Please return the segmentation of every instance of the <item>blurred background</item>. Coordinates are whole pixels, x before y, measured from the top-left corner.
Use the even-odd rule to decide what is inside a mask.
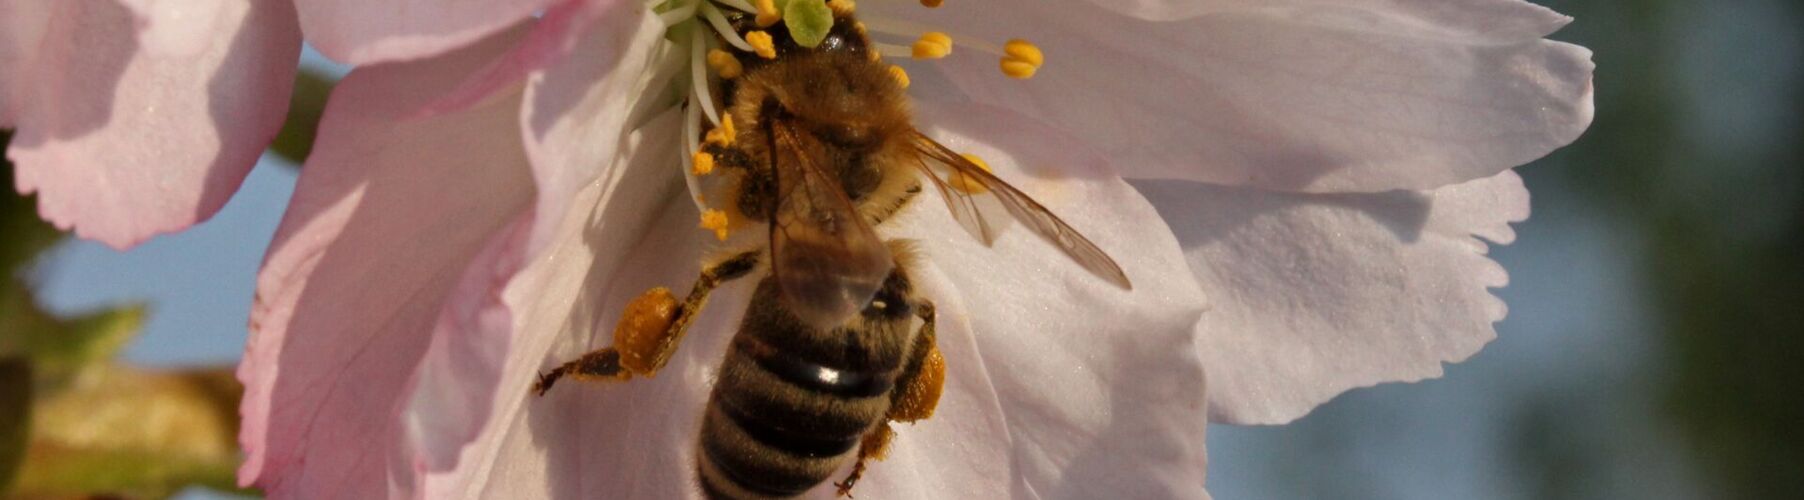
[[[1438,380],[1353,391],[1289,426],[1263,428],[1211,427],[1209,489],[1220,499],[1592,499],[1795,499],[1804,489],[1804,0],[1540,0],[1579,21],[1552,37],[1592,48],[1598,66],[1596,123],[1578,142],[1520,170],[1534,196],[1534,217],[1518,226],[1519,240],[1492,253],[1511,272],[1512,284],[1498,292],[1512,308],[1494,343]],[[0,283],[0,490],[37,498],[75,498],[97,490],[137,497],[233,498],[235,388],[229,370],[242,351],[255,271],[285,204],[324,96],[340,72],[309,53],[295,100],[295,120],[225,210],[205,225],[120,254],[94,243],[66,239],[35,219],[30,201],[12,194],[10,164],[0,176],[0,271],[13,277]],[[97,398],[133,401],[110,414],[84,411]],[[95,433],[130,418],[142,436]]]

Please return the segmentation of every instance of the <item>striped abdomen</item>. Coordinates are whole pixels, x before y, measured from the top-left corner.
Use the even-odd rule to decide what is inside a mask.
[[[887,416],[893,386],[913,343],[906,279],[898,269],[868,308],[844,327],[824,332],[805,326],[779,304],[775,282],[767,278],[760,283],[722,365],[703,420],[696,463],[702,489],[709,498],[784,498],[798,495],[828,480],[833,473],[856,456],[861,439]]]

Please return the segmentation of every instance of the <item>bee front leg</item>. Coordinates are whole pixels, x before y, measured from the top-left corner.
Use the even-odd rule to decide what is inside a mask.
[[[850,492],[866,470],[868,460],[883,460],[894,434],[889,422],[904,422],[911,423],[931,417],[942,393],[945,373],[945,362],[942,354],[938,351],[934,325],[936,317],[933,303],[922,301],[914,307],[924,322],[916,336],[915,344],[910,359],[897,379],[896,389],[891,395],[891,405],[884,422],[872,430],[861,442],[858,457],[850,474],[842,481],[835,484],[838,495],[850,498]]]
[[[532,389],[534,393],[542,396],[558,380],[567,376],[580,380],[613,381],[630,380],[634,375],[650,377],[667,364],[693,320],[706,303],[711,292],[720,284],[744,276],[756,267],[761,250],[738,254],[704,269],[684,301],[679,304],[667,288],[659,287],[647,291],[629,303],[614,330],[614,345],[585,354],[539,375]]]

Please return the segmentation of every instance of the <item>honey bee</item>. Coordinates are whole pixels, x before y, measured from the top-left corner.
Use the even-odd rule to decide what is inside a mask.
[[[707,265],[683,302],[658,287],[629,303],[614,332],[615,343],[542,373],[533,389],[541,395],[561,378],[620,380],[652,375],[664,366],[715,286],[765,270],[720,368],[702,419],[696,461],[699,488],[709,499],[790,498],[818,486],[851,461],[851,474],[834,484],[847,496],[872,459],[881,459],[894,433],[889,423],[918,421],[932,416],[941,391],[946,366],[935,344],[934,303],[917,294],[909,270],[916,254],[907,240],[883,240],[875,229],[911,201],[928,178],[963,227],[987,244],[998,232],[976,196],[993,195],[1007,214],[1047,240],[1092,273],[1124,289],[1132,289],[1127,277],[1110,257],[1030,197],[915,129],[902,83],[870,55],[870,43],[848,13],[839,13],[825,39],[815,47],[801,47],[780,30],[772,30],[776,58],[738,54],[744,72],[722,83],[727,119],[738,125],[730,140],[710,141],[705,150],[737,185],[723,202],[743,220],[768,226],[768,241],[756,249],[732,254]],[[730,17],[740,31],[755,29],[748,15]]]

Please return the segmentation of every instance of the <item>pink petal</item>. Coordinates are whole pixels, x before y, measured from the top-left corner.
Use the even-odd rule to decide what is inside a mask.
[[[346,64],[355,65],[430,57],[468,44],[529,17],[560,0],[494,0],[466,1],[429,0],[294,0],[307,40],[326,56]]]
[[[16,128],[17,107],[26,100],[22,94],[25,72],[40,44],[49,23],[53,2],[49,0],[0,0],[0,68],[8,68],[0,73],[0,128]]]
[[[643,6],[629,2],[619,3],[603,0],[567,0],[554,6],[542,16],[525,39],[508,54],[470,77],[448,94],[437,99],[423,111],[427,115],[456,111],[480,102],[517,84],[528,75],[560,62],[577,48],[577,44],[597,20],[608,17],[617,9],[644,10]],[[640,17],[627,14],[617,14],[613,17],[636,19]]]
[[[104,0],[69,0],[51,5],[38,45],[25,53],[30,61],[10,68],[22,68],[17,81],[6,83],[18,129],[7,155],[18,165],[17,182],[22,193],[38,192],[40,215],[62,228],[73,227],[77,234],[123,249],[159,233],[179,230],[211,216],[227,201],[279,128],[285,115],[299,51],[299,36],[290,6],[281,2],[220,0],[176,8],[160,3],[138,13]],[[31,0],[6,0],[6,9],[30,9]]]
[[[1441,375],[1441,363],[1462,361],[1495,336],[1492,323],[1503,318],[1507,308],[1487,290],[1507,284],[1506,272],[1487,257],[1485,239],[1505,245],[1514,239],[1509,224],[1528,217],[1528,195],[1517,174],[1507,171],[1496,176],[1424,192],[1401,191],[1366,194],[1290,194],[1177,181],[1144,181],[1137,184],[1173,227],[1195,275],[1214,302],[1197,326],[1203,358],[1209,370],[1211,418],[1228,423],[1272,424],[1290,421],[1347,389],[1395,381],[1414,381]]]
[[[1168,178],[1311,192],[1425,189],[1489,176],[1535,159],[1575,139],[1592,120],[1590,52],[1580,47],[1540,39],[1569,20],[1544,9],[1512,0],[1308,2],[1218,1],[1211,2],[1063,3],[1054,9],[1018,0],[956,3],[940,9],[902,8],[891,13],[964,36],[1029,39],[1041,45],[1048,62],[1031,81],[1010,80],[997,73],[997,58],[968,47],[931,66],[944,71],[952,90],[928,77],[915,93],[925,99],[968,99],[1011,108],[1070,131],[1095,145],[1129,177]],[[1117,13],[1112,10],[1172,21],[1151,21]]]
[[[495,282],[518,266],[521,225],[532,196],[531,177],[517,129],[521,99],[517,92],[463,112],[416,120],[406,119],[429,99],[456,84],[458,78],[497,58],[526,32],[523,26],[432,60],[363,67],[349,74],[335,90],[321,126],[321,135],[261,272],[249,346],[239,374],[246,386],[241,441],[249,456],[240,471],[240,482],[258,485],[274,498],[368,498],[405,494],[415,469],[449,468],[455,460],[455,435],[473,433],[487,414],[421,414],[422,410],[452,408],[454,403],[486,405],[498,360],[507,353],[471,347],[493,345],[496,317]],[[449,381],[441,368],[452,361],[469,369],[468,380]]]
[[[738,320],[734,303],[745,303],[741,285],[720,289],[677,355],[657,378],[618,385],[567,383],[540,399],[527,393],[538,371],[611,341],[608,333],[623,304],[653,285],[685,287],[694,280],[703,247],[693,205],[683,196],[677,170],[679,114],[665,113],[625,140],[596,181],[580,185],[550,236],[550,243],[511,283],[502,297],[515,312],[515,340],[502,371],[492,419],[479,438],[468,447],[458,470],[429,478],[428,498],[588,498],[600,495],[622,498],[679,498],[690,493],[688,454],[696,423],[693,418],[706,396],[706,373],[724,349],[729,324]]]

